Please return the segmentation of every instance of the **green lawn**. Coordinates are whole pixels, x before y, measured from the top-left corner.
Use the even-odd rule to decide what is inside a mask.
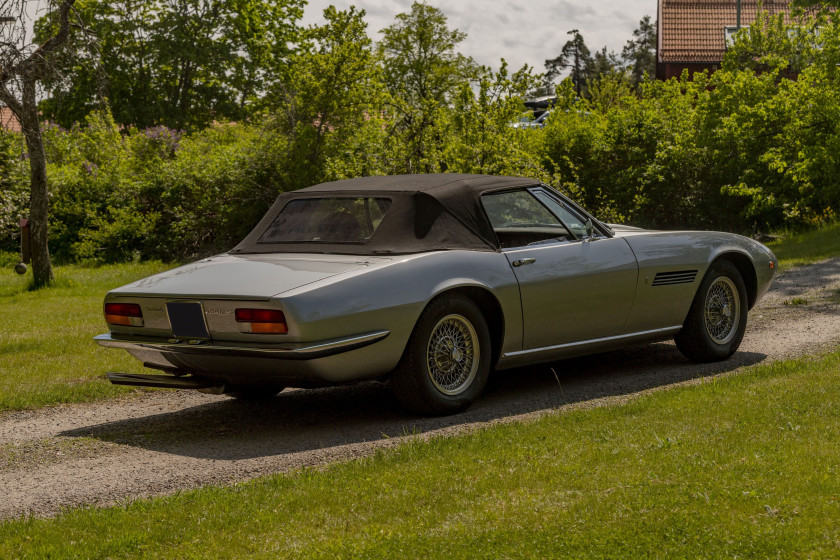
[[[55,519],[24,519],[0,524],[0,558],[237,558],[530,558],[835,558],[840,556],[840,351],[828,356],[753,367],[696,385],[651,393],[622,404],[552,414],[536,422],[498,426],[463,437],[406,443],[394,450],[320,471],[309,470],[226,488],[208,488],[112,508],[69,511]]]
[[[108,290],[168,268],[160,263],[150,263],[87,268],[70,266],[56,267],[56,282],[53,287],[37,291],[28,291],[31,274],[20,278],[9,268],[0,268],[0,410],[32,408],[56,403],[94,400],[113,396],[131,390],[112,386],[103,376],[108,371],[140,372],[145,368],[125,352],[101,348],[92,341],[92,337],[108,331],[102,315],[102,299]]]
[[[840,256],[840,222],[819,229],[788,235],[776,242],[768,243],[768,247],[772,249],[780,260],[780,270],[784,270],[793,266],[807,264],[833,257]]]

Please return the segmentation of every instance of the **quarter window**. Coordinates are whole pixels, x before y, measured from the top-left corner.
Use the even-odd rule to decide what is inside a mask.
[[[559,201],[555,198],[543,190],[534,190],[534,195],[556,215],[559,216],[563,223],[578,237],[586,237],[586,226],[583,220],[575,214]]]

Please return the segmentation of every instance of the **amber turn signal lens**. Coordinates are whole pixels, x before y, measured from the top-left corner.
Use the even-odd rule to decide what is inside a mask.
[[[278,310],[262,309],[235,309],[235,317],[237,322],[247,324],[250,328],[248,332],[266,334],[288,334],[288,329],[284,313]]]
[[[143,326],[142,310],[138,304],[114,303],[107,303],[104,310],[106,322],[113,325],[130,326]]]
[[[250,323],[251,328],[251,332],[255,333],[272,334],[287,334],[288,331],[286,323]]]

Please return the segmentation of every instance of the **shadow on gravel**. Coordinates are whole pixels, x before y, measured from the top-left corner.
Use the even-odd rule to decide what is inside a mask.
[[[661,343],[551,364],[495,373],[483,397],[466,412],[445,418],[426,418],[410,415],[401,409],[384,384],[373,382],[353,386],[311,390],[284,391],[277,398],[264,402],[219,401],[176,411],[68,430],[59,434],[68,437],[92,437],[168,454],[214,460],[229,461],[293,454],[315,450],[327,450],[338,446],[494,420],[613,396],[628,395],[647,389],[719,374],[763,361],[764,354],[739,352],[728,361],[711,364],[690,364],[671,343]]]
[[[776,294],[781,298],[789,298],[799,296],[810,290],[824,287],[833,283],[840,275],[840,259],[831,259],[831,260],[814,264],[800,266],[787,271],[775,277],[772,287],[772,292]]]

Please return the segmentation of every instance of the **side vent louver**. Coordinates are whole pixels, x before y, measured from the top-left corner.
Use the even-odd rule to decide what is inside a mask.
[[[662,286],[684,284],[689,284],[694,282],[698,272],[697,270],[691,270],[687,271],[663,272],[656,274],[652,286]]]

